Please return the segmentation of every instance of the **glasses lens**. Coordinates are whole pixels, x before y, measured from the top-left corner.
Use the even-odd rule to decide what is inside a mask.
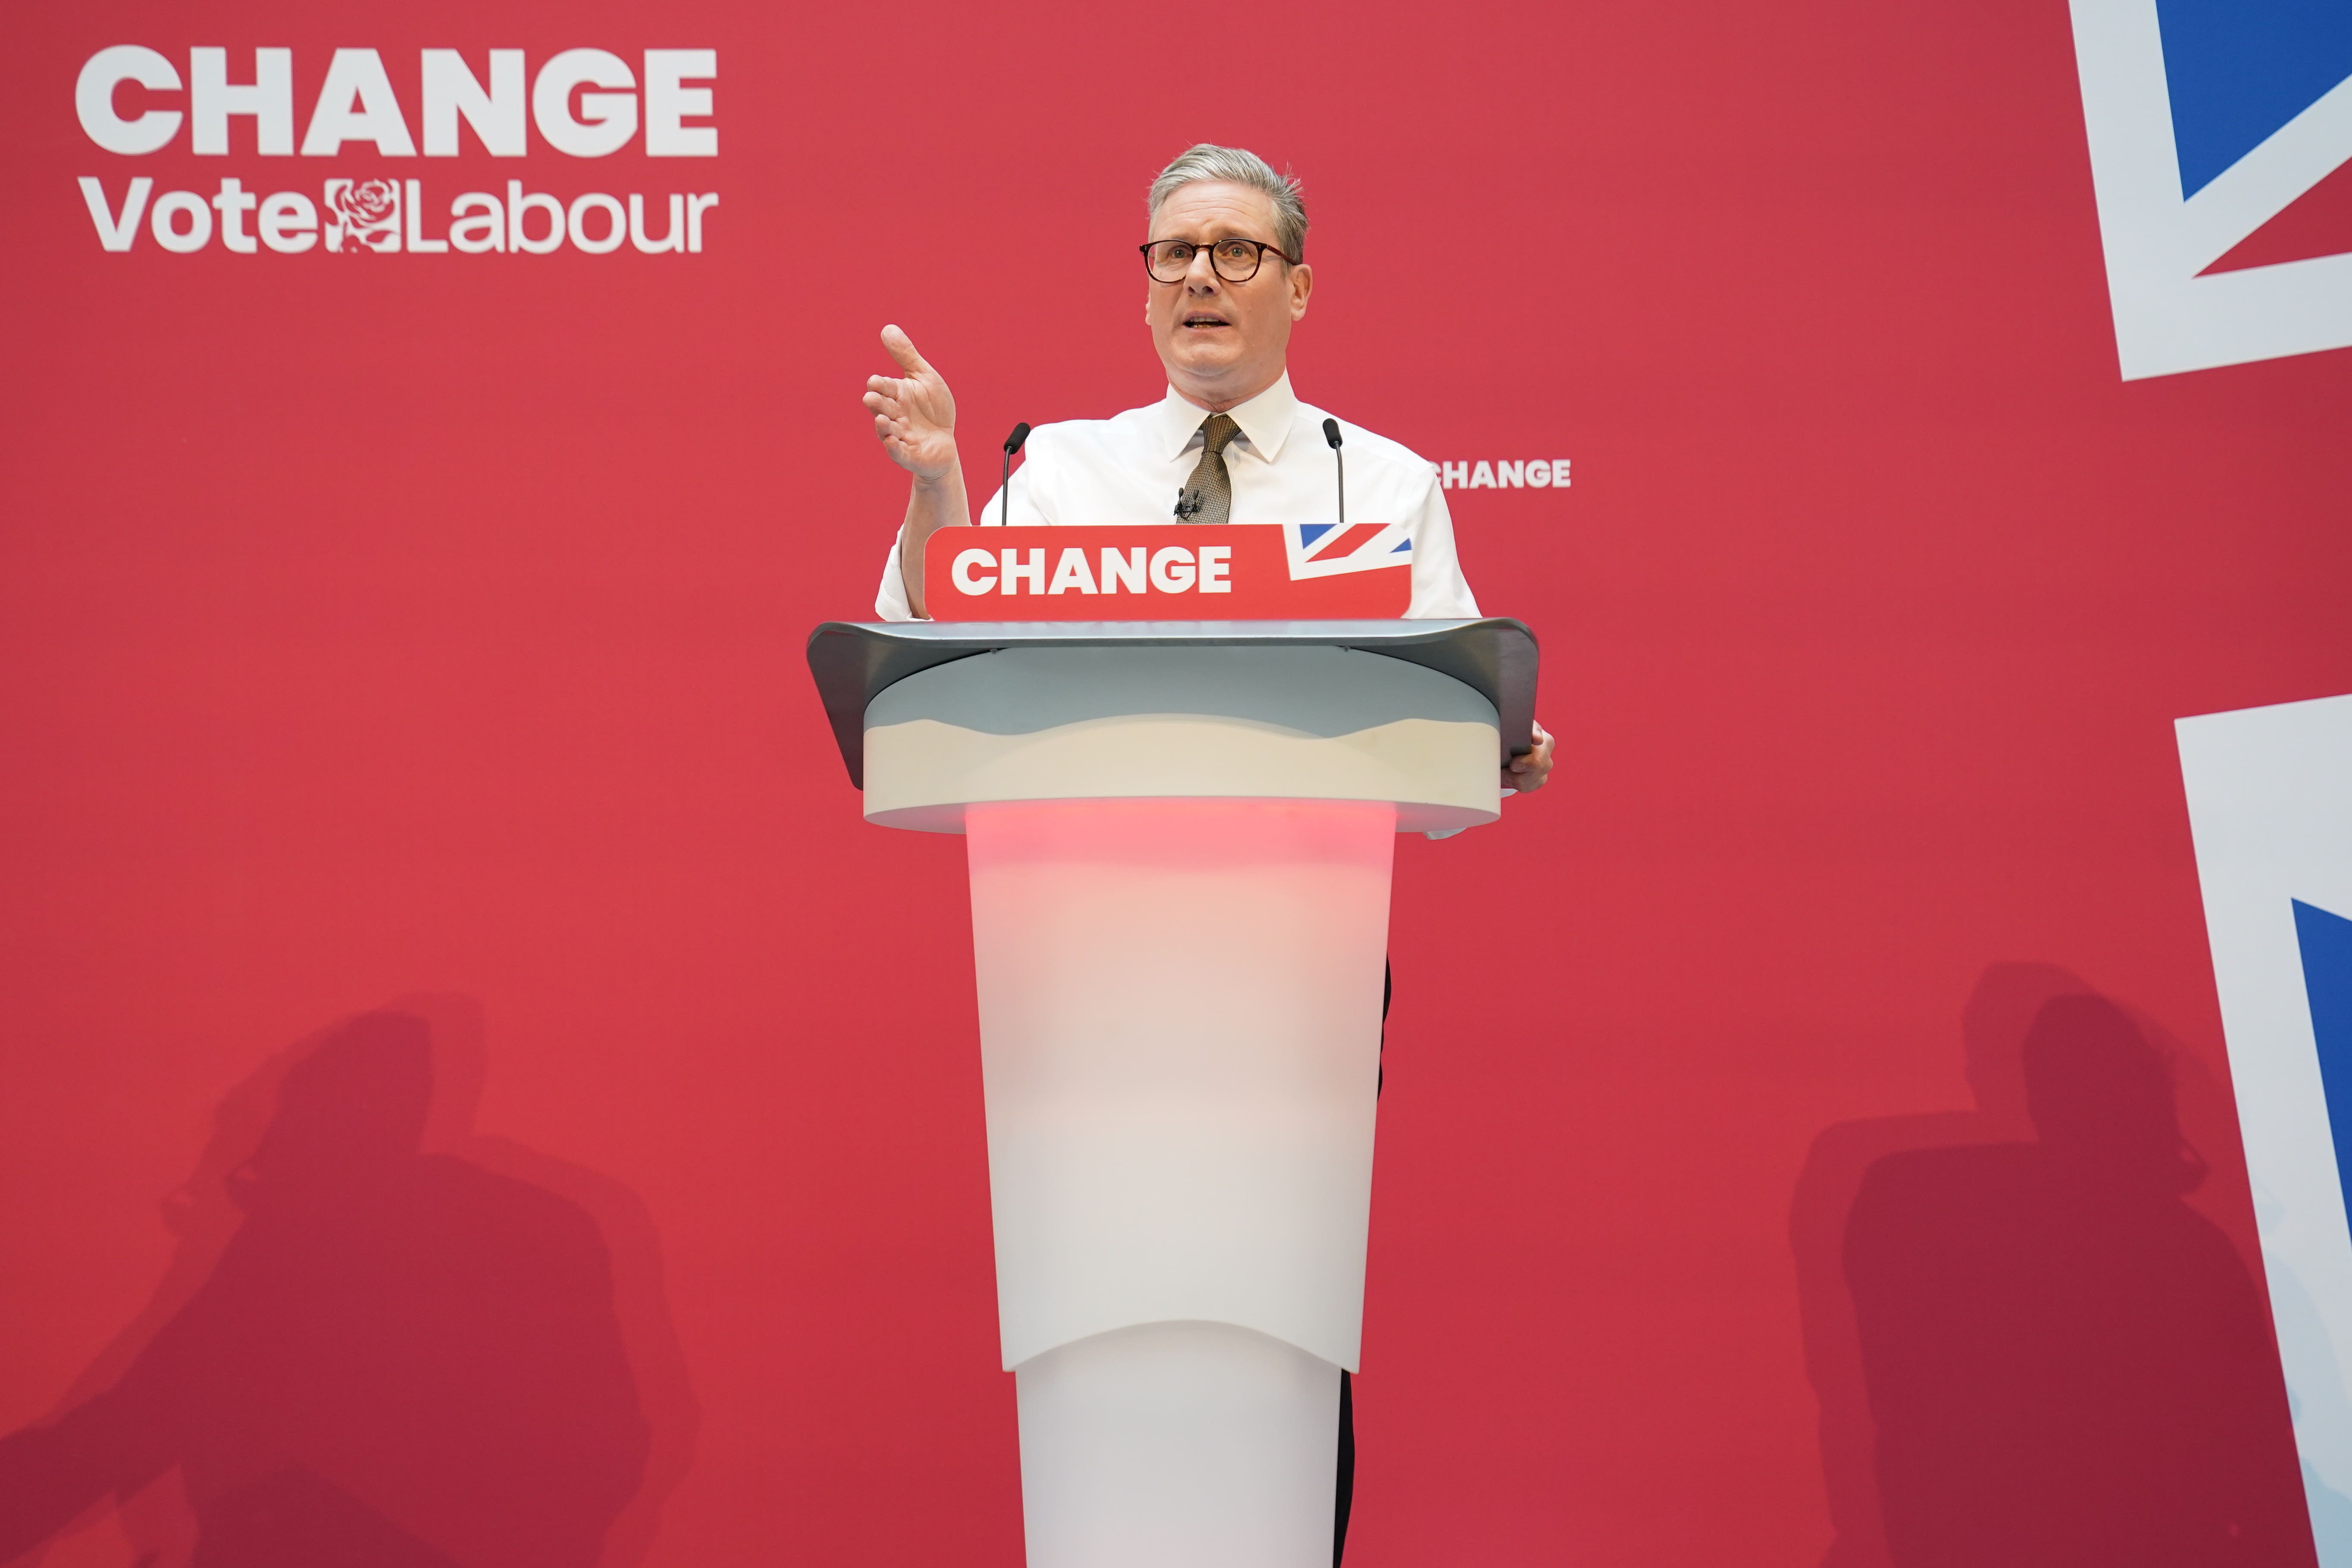
[[[1228,282],[1247,281],[1259,268],[1262,252],[1254,242],[1239,239],[1227,239],[1217,244],[1213,252],[1213,263],[1217,273]]]
[[[1195,252],[1194,246],[1183,241],[1162,241],[1152,243],[1148,253],[1148,266],[1154,278],[1162,282],[1178,282],[1182,280],[1192,264]]]

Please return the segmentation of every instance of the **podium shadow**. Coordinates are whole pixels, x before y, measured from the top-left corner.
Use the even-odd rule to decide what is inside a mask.
[[[2215,1150],[2236,1148],[2227,1089],[2141,1022],[2054,965],[1998,964],[1985,972],[1962,1017],[1973,1110],[1836,1124],[1817,1137],[1790,1208],[1809,1372],[1820,1400],[1822,1467],[1837,1535],[1824,1561],[1840,1568],[2031,1568],[2307,1563],[2314,1561],[2285,1397],[2263,1298],[2249,1265],[2252,1237],[2232,1237],[2186,1200],[2210,1174],[2184,1122]]]
[[[472,1131],[487,1064],[480,1008],[464,996],[416,994],[328,1027],[274,1055],[224,1096],[196,1168],[162,1205],[178,1246],[151,1301],[89,1365],[47,1421],[0,1439],[0,1561],[33,1562],[63,1533],[112,1508],[140,1568],[633,1568],[650,1550],[663,1502],[690,1464],[698,1412],[665,1301],[657,1235],[635,1195],[610,1178]]]

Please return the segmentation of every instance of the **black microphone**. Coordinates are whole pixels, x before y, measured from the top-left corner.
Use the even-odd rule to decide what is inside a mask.
[[[1341,431],[1335,418],[1326,417],[1321,426],[1327,442],[1334,452],[1338,481],[1338,521],[1340,527],[1345,528],[1345,501],[1344,460]]]
[[[1031,426],[1024,421],[1016,424],[1003,444],[1003,469],[1001,489],[1003,501],[1000,522],[1009,524],[1009,483],[1011,464],[1013,458],[1023,447],[1031,432]]]

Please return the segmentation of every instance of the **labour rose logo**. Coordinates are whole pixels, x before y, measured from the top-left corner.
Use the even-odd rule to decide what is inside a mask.
[[[323,194],[328,220],[324,226],[326,248],[331,251],[400,251],[400,198],[397,182],[385,177],[362,180],[333,179],[326,182]]]

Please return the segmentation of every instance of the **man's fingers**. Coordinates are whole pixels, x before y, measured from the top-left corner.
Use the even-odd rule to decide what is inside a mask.
[[[881,339],[883,345],[900,367],[912,374],[935,374],[916,349],[908,336],[898,325],[890,324],[882,329]]]
[[[1533,793],[1545,785],[1554,759],[1555,738],[1539,724],[1531,724],[1531,749],[1506,763],[1500,773],[1502,788],[1519,794]]]
[[[927,392],[920,383],[910,379],[875,377],[870,379],[868,392],[863,395],[864,405],[877,412],[887,412],[896,417],[929,423],[937,423]]]

